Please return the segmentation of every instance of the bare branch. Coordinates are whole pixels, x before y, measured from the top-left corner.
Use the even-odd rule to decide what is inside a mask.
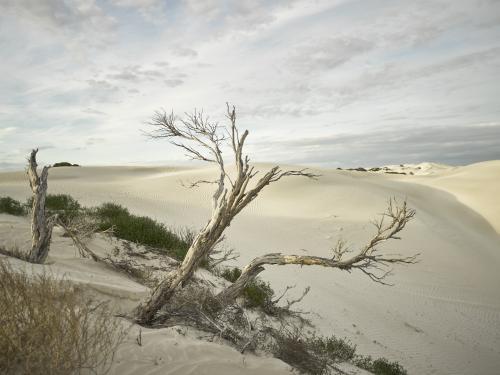
[[[373,281],[386,285],[390,285],[383,280],[392,273],[392,268],[386,269],[391,264],[413,264],[417,262],[418,254],[406,257],[398,255],[379,255],[377,246],[386,240],[399,239],[397,235],[415,215],[415,210],[408,208],[405,200],[400,206],[395,200],[391,199],[385,212],[377,223],[377,233],[369,240],[367,244],[349,257],[344,259],[347,252],[344,241],[340,241],[334,249],[332,258],[304,255],[289,255],[278,253],[272,253],[256,258],[244,268],[240,277],[230,286],[220,293],[218,297],[224,300],[231,300],[237,297],[248,283],[264,270],[264,265],[287,265],[291,264],[312,266],[313,265],[340,269],[346,271],[350,271],[354,269],[359,269]]]

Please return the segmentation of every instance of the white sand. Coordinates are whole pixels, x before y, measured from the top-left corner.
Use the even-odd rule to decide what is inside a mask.
[[[392,288],[376,285],[361,274],[321,268],[269,267],[262,275],[278,292],[286,285],[297,284],[297,293],[308,284],[313,288],[302,304],[302,308],[316,312],[311,317],[322,334],[332,333],[351,339],[361,353],[383,356],[399,361],[409,369],[410,374],[497,374],[500,367],[500,263],[499,213],[500,163],[496,161],[440,171],[428,176],[409,176],[326,170],[319,171],[324,176],[317,181],[296,178],[280,181],[269,189],[235,220],[227,233],[228,243],[240,252],[239,264],[244,264],[255,256],[268,252],[327,254],[340,235],[354,246],[359,245],[374,232],[369,220],[382,212],[389,197],[407,198],[410,205],[417,209],[417,217],[403,233],[403,240],[387,244],[386,251],[406,254],[421,253],[420,264],[396,268]],[[103,167],[99,168],[57,168],[50,171],[49,193],[69,193],[86,205],[107,201],[115,201],[129,207],[133,212],[152,216],[172,226],[202,226],[208,218],[211,188],[188,189],[181,186],[179,180],[190,181],[210,177],[214,170],[196,169]],[[0,194],[24,199],[29,193],[23,173],[0,173]],[[162,341],[162,332],[147,333],[158,338],[158,346]],[[199,354],[180,366],[187,366],[191,360],[196,368]],[[277,371],[285,371],[280,361],[276,361]],[[134,363],[132,353],[123,358],[127,369],[127,356]],[[181,354],[164,358],[172,360],[179,358]],[[229,370],[224,373],[244,373],[239,370]],[[79,260],[76,269],[88,261]],[[226,366],[238,366],[239,359]],[[165,334],[171,340],[176,340],[175,336]],[[148,369],[143,373],[157,373]],[[232,357],[224,354],[219,359]],[[66,260],[73,266],[76,261]]]

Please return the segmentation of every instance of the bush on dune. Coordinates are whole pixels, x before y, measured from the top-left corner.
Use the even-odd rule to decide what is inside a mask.
[[[115,349],[123,337],[124,331],[119,321],[113,318],[106,304],[96,304],[83,297],[82,293],[73,287],[67,282],[56,280],[45,274],[34,276],[15,270],[4,261],[0,261],[0,341],[0,374],[49,374],[56,375],[80,373],[84,369],[96,373],[104,373],[111,363]]]
[[[66,221],[75,217],[80,213],[82,208],[80,204],[76,199],[71,196],[67,194],[47,194],[46,198],[45,205],[46,212],[50,215],[57,214],[62,220]],[[31,209],[33,202],[33,198],[29,198],[25,205],[27,209]]]
[[[245,286],[242,294],[245,299],[245,306],[251,308],[261,307],[265,312],[268,307],[272,305],[272,299],[274,295],[274,292],[270,285],[259,278],[256,278],[250,282]],[[233,283],[239,278],[242,272],[240,268],[235,267],[233,268],[225,268],[220,274],[221,277]]]
[[[371,372],[375,375],[407,375],[407,371],[397,362],[392,362],[384,358],[380,358],[373,360],[371,356],[355,356],[353,363],[357,366]]]
[[[24,206],[18,201],[10,197],[0,197],[0,213],[4,213],[17,216],[22,216],[26,214],[26,210]]]
[[[67,162],[58,162],[54,164],[53,163],[52,167],[79,167],[79,165],[78,164],[74,164]]]
[[[148,217],[133,215],[124,207],[114,203],[105,203],[100,206],[92,210],[98,221],[101,230],[105,230],[112,228],[115,236],[122,239],[157,248],[164,249],[168,255],[179,260],[183,259],[190,245],[188,236],[180,236],[169,230],[164,224],[160,223],[155,220]]]

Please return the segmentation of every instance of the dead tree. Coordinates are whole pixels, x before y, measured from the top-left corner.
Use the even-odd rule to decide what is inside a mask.
[[[398,234],[415,215],[415,210],[408,208],[405,201],[400,205],[391,199],[387,210],[379,221],[374,222],[376,233],[365,246],[354,252],[349,252],[343,241],[339,241],[330,258],[304,255],[287,255],[279,253],[267,254],[256,258],[244,268],[239,278],[217,296],[223,301],[228,301],[232,300],[241,294],[246,285],[261,273],[266,265],[288,265],[292,264],[304,266],[309,266],[313,265],[339,269],[346,271],[359,270],[365,274],[372,280],[380,284],[389,285],[385,280],[392,270],[389,266],[396,263],[405,264],[411,264],[416,262],[418,254],[406,257],[398,255],[387,255],[381,254],[378,246],[384,242],[393,239],[399,239]]]
[[[28,159],[28,165],[27,172],[32,192],[31,231],[32,237],[32,246],[28,258],[31,263],[44,263],[49,251],[54,221],[46,215],[45,205],[47,190],[47,182],[50,166],[44,166],[39,176],[37,169],[36,155],[39,149],[33,149]]]
[[[216,181],[199,181],[193,185],[204,183],[214,183],[216,188],[212,197],[212,215],[205,227],[196,235],[181,265],[174,271],[168,274],[153,292],[150,297],[145,303],[138,307],[136,317],[137,321],[144,324],[150,323],[154,318],[157,312],[165,305],[175,292],[178,287],[188,282],[202,260],[206,258],[222,240],[225,229],[230,225],[233,218],[255,199],[264,188],[270,184],[288,176],[302,176],[310,178],[318,177],[304,169],[282,171],[278,165],[258,177],[259,172],[250,164],[249,157],[243,154],[244,143],[248,135],[248,130],[241,135],[236,126],[236,109],[227,105],[228,126],[220,126],[216,123],[211,121],[200,112],[195,111],[182,119],[175,117],[172,113],[156,112],[150,124],[154,129],[147,135],[156,139],[166,138],[174,145],[184,150],[189,158],[215,164],[218,168],[218,177]],[[227,172],[222,149],[228,144],[231,149],[236,167],[235,175],[231,176]]]

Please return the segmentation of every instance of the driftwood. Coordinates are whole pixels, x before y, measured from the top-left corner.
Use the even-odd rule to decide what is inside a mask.
[[[33,201],[31,215],[31,224],[32,246],[28,256],[28,260],[33,263],[44,263],[49,251],[54,220],[47,217],[45,209],[45,203],[47,191],[47,182],[50,166],[44,166],[39,176],[37,168],[36,156],[39,149],[34,149],[31,153],[28,162],[27,172],[32,192]]]
[[[187,114],[185,119],[178,119],[174,115],[163,112],[157,112],[150,124],[155,130],[147,134],[153,138],[159,139],[164,138],[169,139],[172,144],[184,150],[190,158],[218,165],[219,177],[215,182],[216,188],[212,198],[212,216],[204,228],[197,234],[182,263],[176,270],[168,274],[165,278],[152,293],[149,299],[137,309],[137,322],[145,324],[150,323],[154,318],[155,314],[166,304],[173,295],[178,287],[188,282],[200,264],[214,249],[216,245],[222,241],[224,231],[230,225],[233,218],[251,202],[255,199],[264,188],[270,184],[288,176],[301,176],[315,179],[317,175],[310,173],[305,169],[283,171],[277,165],[257,179],[258,172],[250,163],[248,156],[243,155],[243,149],[245,141],[248,135],[248,130],[240,135],[236,125],[236,109],[227,105],[227,117],[229,121],[229,126],[223,127],[205,117],[202,112],[196,111],[192,114]],[[231,147],[236,167],[235,176],[231,176],[227,173],[223,157],[222,148],[226,143]],[[194,186],[211,181],[199,181],[192,184]]]
[[[388,240],[395,239],[401,239],[397,235],[414,216],[416,211],[408,208],[405,201],[400,206],[390,199],[387,211],[378,222],[374,222],[377,232],[366,245],[353,254],[347,251],[344,242],[340,242],[333,250],[333,254],[331,258],[303,255],[287,255],[279,253],[267,254],[256,258],[245,267],[244,267],[240,276],[234,283],[219,294],[218,298],[228,301],[232,300],[241,294],[246,285],[265,269],[264,265],[288,265],[292,264],[304,266],[320,266],[349,271],[356,269],[362,272],[375,282],[388,285],[385,279],[393,269],[387,269],[390,264],[411,264],[416,262],[418,254],[406,257],[395,255],[381,255],[377,246]],[[346,254],[351,254],[346,258]]]

